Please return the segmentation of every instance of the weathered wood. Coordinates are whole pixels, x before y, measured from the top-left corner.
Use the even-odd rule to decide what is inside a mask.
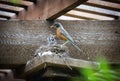
[[[118,11],[120,11],[120,5],[118,4],[113,3],[100,0],[90,0],[85,3],[85,4],[94,6],[104,8],[113,10]]]
[[[105,1],[116,3],[120,4],[120,1],[118,0],[102,0]]]
[[[65,16],[68,16],[77,18],[90,20],[95,20],[97,19],[87,17],[75,15],[73,14],[66,13]]]
[[[80,8],[76,8],[73,10],[80,11],[90,13],[96,14],[108,17],[111,17],[115,19],[118,19],[118,16],[106,13],[107,12],[99,12],[92,10],[88,10]]]
[[[52,56],[48,55],[44,55],[46,56],[39,57],[39,56],[32,59],[27,62],[24,72],[20,77],[24,78],[30,76],[31,74],[34,75],[36,74],[33,74],[39,71],[48,67],[58,67],[60,68],[61,66],[61,70],[63,68],[68,68],[65,70],[69,69],[67,70],[72,70],[67,66],[69,65],[72,69],[75,68],[73,69],[78,68],[90,68],[87,66],[93,66],[93,68],[97,70],[99,67],[97,63],[96,62],[92,62],[83,60],[70,58],[66,57],[60,57],[57,55]],[[54,71],[52,70],[48,70],[41,76],[46,77],[53,77],[57,76],[62,77],[70,77],[72,74],[69,75],[69,71],[68,74],[64,73],[67,75],[63,75],[59,72],[57,72],[54,76]],[[54,69],[56,73],[57,70]],[[49,71],[51,72],[48,72]]]
[[[13,11],[19,12],[24,10],[24,8],[12,6],[10,5],[0,4],[0,8],[3,9],[5,9]]]
[[[68,77],[72,77],[71,74],[69,74],[70,72],[69,72],[68,68],[67,69],[62,69],[62,68],[61,69],[59,68],[48,67],[44,74],[42,75],[42,77],[66,77],[67,79]],[[68,71],[68,72],[65,72]],[[64,70],[62,71],[62,70]],[[62,69],[62,70],[61,69]],[[66,70],[66,71],[65,70]]]
[[[0,20],[7,20],[7,18],[4,18],[4,17],[0,15]]]
[[[31,10],[32,12],[34,8],[34,3],[29,1],[25,1],[21,0],[19,3],[15,4],[13,3],[9,0],[1,0],[0,3],[7,6],[7,5],[12,6],[16,8],[17,7],[18,8],[16,12],[16,10],[12,10],[15,8],[7,9],[3,7],[4,8],[0,8],[1,9],[5,11],[13,12],[17,14],[18,16],[17,17],[18,19],[22,19],[22,21],[25,17],[27,12],[28,14]],[[24,9],[22,11],[19,9]]]
[[[79,17],[83,18],[82,17],[87,19],[96,20],[114,20],[114,18],[100,15],[92,13],[83,12],[83,11],[72,10],[70,11],[65,15],[68,15],[78,18],[76,17],[81,18]]]
[[[44,20],[48,19],[46,20],[51,20],[55,19],[64,14],[70,10],[83,3],[84,2],[88,1],[86,0],[38,0],[36,6],[36,8],[33,13],[32,11],[30,15],[29,12],[26,18],[27,19],[32,19],[30,18],[34,19],[39,19]]]
[[[34,3],[29,1],[24,1],[22,0],[17,4],[12,3],[10,0],[1,0],[0,3],[1,7],[0,5],[0,10],[11,12],[17,14],[16,20],[17,19],[23,19],[21,20],[25,19],[25,17],[27,13],[32,14],[30,12],[34,10]]]
[[[13,6],[5,4],[0,4],[0,10],[7,11],[5,12],[11,13],[9,12],[14,13],[17,15],[19,16],[17,17],[16,15],[16,18],[23,19],[24,19],[25,13],[25,9],[21,7]],[[4,13],[1,14],[4,15]]]
[[[77,44],[83,51],[84,52],[80,54],[76,49],[69,44],[67,45],[69,48],[71,57],[78,58],[86,60],[95,60],[97,56],[104,55],[106,56],[109,61],[115,63],[119,63],[120,61],[120,52],[119,48],[120,48],[120,25],[119,20],[117,21],[118,20],[114,21],[60,21],[63,25],[64,27],[69,33],[73,38]],[[6,68],[3,66],[8,66],[8,68],[12,67],[16,65],[18,66],[21,65],[26,64],[27,61],[33,57],[33,55],[38,47],[42,45],[46,45],[47,43],[47,38],[49,35],[50,34],[55,34],[55,32],[54,30],[49,28],[50,25],[51,24],[45,21],[0,21],[0,67]],[[58,43],[63,43],[62,41],[58,41]]]
[[[64,15],[63,15],[57,18],[59,20],[86,20],[84,19],[78,18],[67,16],[66,14]]]
[[[16,14],[14,13],[12,13],[4,11],[0,11],[0,17],[9,19],[12,18],[10,19],[15,19],[16,18]]]
[[[92,6],[83,4],[77,7],[78,8],[83,9],[89,11],[93,11],[102,13],[107,14],[115,15],[116,16],[120,16],[119,11],[109,10],[110,9],[101,8],[94,6]]]
[[[33,2],[25,1],[21,0],[19,3],[15,4],[13,3],[9,0],[0,0],[1,5],[2,4],[5,4],[13,6],[22,7],[26,9],[31,6],[33,6],[34,3]]]

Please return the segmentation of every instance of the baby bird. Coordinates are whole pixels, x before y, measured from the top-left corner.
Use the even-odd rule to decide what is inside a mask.
[[[50,34],[50,37],[49,35],[47,39],[48,41],[48,46],[53,46],[57,44],[56,40],[54,36],[55,35]]]

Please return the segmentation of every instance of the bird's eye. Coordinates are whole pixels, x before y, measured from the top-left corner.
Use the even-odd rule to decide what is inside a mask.
[[[54,39],[51,40],[54,41]]]
[[[56,27],[59,27],[59,24],[55,24]]]

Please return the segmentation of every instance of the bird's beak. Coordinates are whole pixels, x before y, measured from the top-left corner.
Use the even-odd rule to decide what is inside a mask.
[[[51,27],[50,25],[50,28],[54,28],[53,24]]]

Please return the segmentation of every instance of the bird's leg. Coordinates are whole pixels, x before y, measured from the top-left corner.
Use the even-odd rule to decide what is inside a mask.
[[[65,45],[70,41],[67,40],[63,45],[62,43],[63,47]]]
[[[62,43],[61,48],[66,45],[69,41],[68,40],[63,44]]]

